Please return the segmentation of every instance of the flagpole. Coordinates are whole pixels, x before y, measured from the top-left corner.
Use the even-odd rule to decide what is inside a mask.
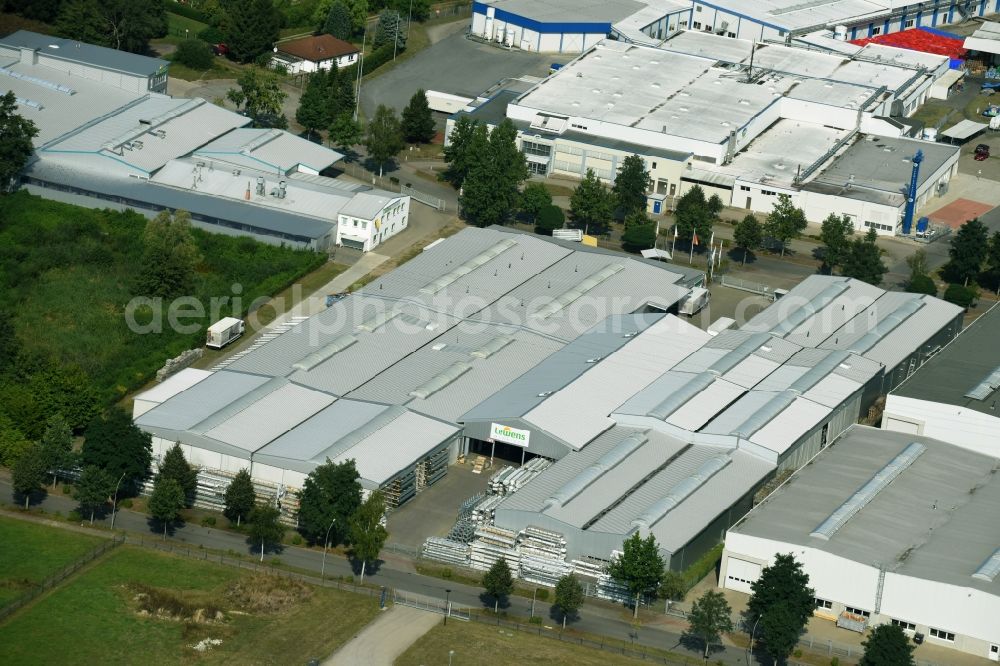
[[[678,234],[678,229],[675,223],[674,227],[674,231],[671,249],[671,262],[675,252],[676,241]]]
[[[693,250],[697,236],[696,233],[694,233],[691,240],[690,247],[689,265],[693,263]]]

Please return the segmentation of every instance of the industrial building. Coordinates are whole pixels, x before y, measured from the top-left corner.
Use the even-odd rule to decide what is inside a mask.
[[[503,229],[467,229],[428,248],[407,263],[245,355],[231,358],[226,367],[208,375],[179,375],[135,398],[135,424],[153,435],[155,456],[180,441],[192,463],[229,475],[247,466],[256,480],[299,489],[307,473],[326,460],[355,459],[365,489],[385,489],[391,504],[401,504],[445,473],[464,446],[457,419],[485,398],[575,340],[589,341],[638,331],[652,313],[670,311],[703,276],[698,272]]]
[[[919,633],[924,641],[997,661],[1000,657],[1000,539],[1000,523],[996,519],[996,508],[1000,503],[1000,459],[924,436],[856,426],[798,471],[726,533],[719,584],[745,593],[778,553],[792,553],[802,565],[815,592],[816,615],[843,624],[878,625],[892,623],[912,637]]]
[[[948,57],[870,44],[863,47],[828,40],[845,51],[820,50],[804,44],[762,44],[695,31],[679,31],[655,47],[604,40],[527,91],[501,90],[459,112],[493,126],[508,117],[515,125],[532,174],[582,178],[588,169],[607,182],[612,182],[625,156],[638,153],[644,160],[653,182],[649,196],[650,213],[665,212],[674,198],[696,185],[731,206],[769,213],[780,194],[786,194],[816,222],[833,213],[850,215],[861,233],[871,228],[888,235],[905,232],[906,201],[912,186],[917,210],[945,191],[957,169],[958,147],[910,140],[913,129],[904,121],[928,99],[937,83],[950,72]],[[920,150],[924,161],[914,173],[914,159]]]
[[[34,141],[35,153],[22,175],[21,184],[34,194],[91,207],[130,208],[151,216],[164,209],[190,211],[194,225],[220,233],[252,236],[262,241],[325,251],[341,244],[367,251],[408,226],[409,197],[319,175],[342,158],[339,153],[280,130],[248,128],[251,119],[201,99],[174,99],[164,94],[169,62],[24,31],[0,38],[0,92],[13,91],[18,100],[18,112],[35,123],[40,132]]]
[[[1000,307],[995,306],[981,316],[888,395],[881,426],[888,430],[930,437],[989,456],[1000,457],[1000,349],[996,342],[1000,337]]]

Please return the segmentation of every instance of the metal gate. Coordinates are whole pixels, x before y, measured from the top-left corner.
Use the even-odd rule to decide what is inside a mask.
[[[444,200],[427,194],[415,189],[409,185],[403,184],[400,189],[400,194],[409,196],[413,199],[438,210],[444,211],[446,207]]]
[[[393,603],[416,608],[430,612],[446,615],[451,619],[470,621],[470,608],[457,606],[444,600],[396,589],[393,589]]]

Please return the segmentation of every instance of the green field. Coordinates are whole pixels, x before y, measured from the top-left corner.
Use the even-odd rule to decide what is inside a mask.
[[[180,39],[189,38],[196,38],[198,33],[209,26],[205,23],[171,12],[167,12],[169,36]]]
[[[279,579],[263,577],[207,562],[122,546],[26,609],[17,613],[0,626],[0,664],[42,663],[163,664],[195,662],[213,664],[303,664],[312,658],[325,658],[353,636],[378,613],[377,599],[335,590],[313,588]],[[178,600],[188,609],[221,608],[222,619],[205,622],[196,621],[185,611],[168,618],[143,613],[141,596],[147,592]],[[250,604],[245,596],[233,596],[236,583],[261,591]],[[192,647],[207,638],[223,641],[201,653]],[[274,606],[266,610],[255,604],[259,598]]]
[[[48,577],[79,558],[100,544],[102,539],[38,524],[0,516],[0,606],[4,605],[26,591],[38,585]]]

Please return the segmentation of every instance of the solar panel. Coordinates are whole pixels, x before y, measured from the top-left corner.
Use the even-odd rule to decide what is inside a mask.
[[[921,444],[913,442],[888,463],[836,510],[809,535],[827,541],[854,516],[864,508],[871,501],[901,473],[911,465],[927,448]]]
[[[975,387],[966,393],[965,397],[971,398],[977,400],[984,400],[994,391],[1000,388],[1000,367],[997,367],[981,382]]]

